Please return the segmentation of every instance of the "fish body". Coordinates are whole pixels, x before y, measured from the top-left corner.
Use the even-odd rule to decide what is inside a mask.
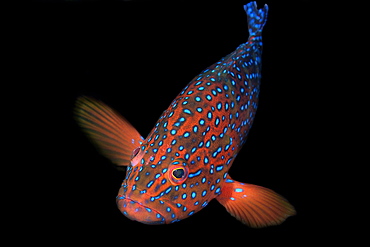
[[[83,96],[77,101],[76,112],[78,122],[102,153],[118,166],[127,166],[126,176],[118,193],[117,204],[120,211],[129,218],[147,224],[168,224],[187,218],[205,207],[215,197],[233,216],[251,227],[260,227],[279,224],[288,217],[295,214],[294,208],[282,197],[271,190],[254,185],[237,182],[227,174],[234,160],[244,143],[256,113],[260,86],[261,71],[262,31],[267,19],[268,6],[258,10],[256,3],[252,2],[244,6],[248,18],[249,38],[247,42],[239,46],[236,50],[205,70],[191,81],[180,93],[163,113],[146,139],[142,138],[138,132],[122,117],[102,103]]]

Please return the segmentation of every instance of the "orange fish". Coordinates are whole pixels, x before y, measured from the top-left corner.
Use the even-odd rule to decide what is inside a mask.
[[[258,96],[260,88],[261,68],[262,30],[266,22],[268,6],[258,10],[255,1],[244,6],[248,18],[249,38],[247,42],[241,45],[233,52],[205,70],[190,82],[163,113],[145,140],[129,122],[103,103],[87,97],[78,98],[76,105],[76,118],[79,124],[103,155],[119,166],[127,166],[127,173],[116,199],[119,210],[128,218],[147,224],[168,224],[187,218],[205,207],[214,198],[222,204],[230,214],[248,226],[255,228],[280,224],[288,217],[295,214],[295,209],[287,200],[270,189],[234,180],[227,174],[236,156],[243,146],[257,110]]]

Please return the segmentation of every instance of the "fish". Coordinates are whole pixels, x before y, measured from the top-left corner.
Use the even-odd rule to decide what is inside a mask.
[[[139,133],[126,119],[103,102],[87,96],[81,96],[76,100],[75,115],[78,124],[101,153],[118,167],[126,167],[126,174],[116,198],[117,208],[129,219],[146,224],[169,224],[185,219],[203,209],[215,198],[235,218],[249,227],[258,228],[281,224],[289,217],[296,214],[295,208],[283,197],[274,191],[264,187],[237,181],[230,177],[229,172],[235,158],[245,142],[256,113],[261,78],[262,30],[267,20],[268,6],[258,9],[256,2],[250,2],[244,6],[248,22],[249,37],[246,43],[239,45],[234,51],[200,73],[185,87],[162,114],[145,140]]]

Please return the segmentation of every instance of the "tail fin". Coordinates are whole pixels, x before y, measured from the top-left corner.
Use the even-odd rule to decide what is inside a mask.
[[[267,20],[268,6],[266,3],[262,9],[257,9],[257,5],[256,2],[251,2],[243,6],[246,12],[248,20],[248,27],[250,36],[255,36],[260,35],[265,24]]]

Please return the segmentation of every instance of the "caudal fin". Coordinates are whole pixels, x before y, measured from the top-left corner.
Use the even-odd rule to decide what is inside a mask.
[[[266,3],[262,9],[257,9],[257,5],[256,2],[251,2],[245,5],[244,4],[244,9],[246,12],[248,20],[248,24],[249,34],[251,36],[255,36],[260,35],[265,24],[267,20],[268,6]]]
[[[281,224],[288,217],[296,214],[294,207],[283,197],[271,190],[263,187],[250,184],[242,183],[233,180],[228,176],[222,188],[222,193],[216,198],[227,210],[231,215],[250,227],[257,228]]]

